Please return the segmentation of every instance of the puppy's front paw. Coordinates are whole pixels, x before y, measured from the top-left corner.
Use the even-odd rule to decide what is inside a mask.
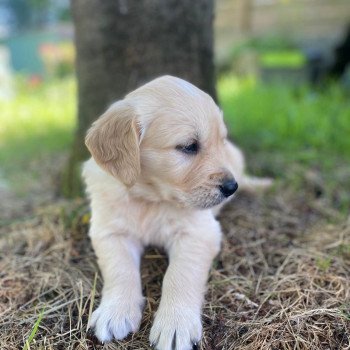
[[[173,308],[169,309],[160,307],[156,315],[150,334],[150,343],[155,346],[157,350],[191,350],[195,344],[199,343],[202,333],[202,326],[199,312],[194,311],[189,308],[179,308],[177,309]]]
[[[121,340],[129,334],[137,331],[140,325],[144,303],[144,298],[139,298],[136,300],[131,298],[122,300],[121,298],[103,297],[100,306],[93,312],[89,323],[88,328],[93,328],[96,336],[102,343],[109,342],[114,338],[117,340]]]

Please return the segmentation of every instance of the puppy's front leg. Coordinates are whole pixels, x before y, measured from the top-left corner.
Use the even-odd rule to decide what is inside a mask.
[[[97,309],[93,313],[88,326],[95,329],[95,333],[98,339],[102,342],[106,342],[110,341],[114,338],[120,340],[127,336],[130,332],[134,332],[138,330],[140,324],[144,302],[141,286],[140,274],[139,270],[142,248],[140,244],[127,236],[109,234],[101,238],[92,236],[92,242],[104,280],[104,284],[101,303]]]
[[[201,316],[201,308],[203,300],[208,273],[212,260],[218,252],[220,243],[220,233],[216,234],[211,231],[212,235],[211,239],[201,240],[201,235],[193,236],[182,234],[174,241],[169,249],[169,266],[164,278],[162,292],[162,296],[159,308],[156,314],[153,326],[151,330],[150,339],[151,343],[159,350],[187,350],[192,349],[193,344],[199,342],[202,333]]]

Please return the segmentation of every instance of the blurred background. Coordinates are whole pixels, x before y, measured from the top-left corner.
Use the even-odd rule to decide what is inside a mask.
[[[216,91],[209,91],[223,108],[232,139],[247,153],[249,170],[255,174],[274,177],[300,189],[300,181],[311,181],[315,194],[329,201],[330,207],[345,213],[349,210],[350,110],[350,1],[344,0],[217,0],[214,9],[214,55]],[[62,197],[62,184],[66,164],[69,160],[77,124],[78,98],[75,65],[74,26],[69,0],[0,0],[0,198],[1,221],[5,222],[32,214],[38,206],[58,200]],[[121,11],[127,2],[119,1]]]

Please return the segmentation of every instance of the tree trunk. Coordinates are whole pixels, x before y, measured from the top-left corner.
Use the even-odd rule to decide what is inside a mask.
[[[213,0],[102,0],[71,0],[72,11],[75,24],[75,32],[77,55],[76,63],[79,95],[78,116],[78,126],[69,162],[63,177],[63,193],[70,197],[81,193],[80,174],[80,162],[89,156],[84,145],[84,136],[87,129],[96,118],[114,101],[122,98],[130,91],[150,80],[164,74],[169,74],[181,77],[193,83],[216,99],[215,80],[213,58]]]

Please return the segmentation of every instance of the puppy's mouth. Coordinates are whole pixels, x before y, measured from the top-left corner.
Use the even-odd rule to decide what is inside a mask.
[[[200,203],[198,203],[197,208],[200,209],[208,209],[216,206],[217,205],[218,205],[224,201],[225,197],[221,196],[220,197],[213,199],[209,200],[211,201],[207,201]]]
[[[211,208],[221,203],[230,197],[237,191],[238,185],[235,181],[230,181],[230,183],[226,182],[225,184],[212,189],[198,187],[191,195],[191,199],[190,201],[192,206],[199,209],[206,209]]]
[[[226,198],[220,191],[217,190],[213,193],[212,191],[208,192],[199,192],[199,191],[191,196],[190,201],[190,205],[195,208],[200,209],[208,209],[213,207],[223,202]]]

